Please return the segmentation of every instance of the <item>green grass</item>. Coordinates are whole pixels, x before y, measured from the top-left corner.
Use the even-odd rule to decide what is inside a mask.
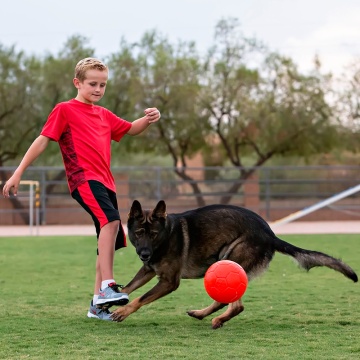
[[[85,317],[92,294],[95,258],[95,240],[90,237],[28,237],[24,238],[0,238],[0,284],[1,288],[0,325],[0,359],[127,359],[195,359],[199,360],[226,359],[360,359],[360,306],[360,287],[338,273],[326,268],[316,268],[307,273],[297,268],[293,261],[285,256],[277,254],[268,271],[261,277],[250,283],[244,298],[245,311],[217,330],[211,330],[211,316],[200,321],[186,315],[186,310],[203,308],[211,302],[204,290],[202,280],[183,280],[177,291],[142,308],[121,323],[105,322]],[[343,259],[359,273],[360,267],[360,235],[294,235],[281,238],[299,246],[324,252]],[[121,283],[127,283],[141,266],[133,248],[130,244],[126,249],[117,252],[115,262],[116,279]],[[153,284],[155,280],[132,294],[131,298],[141,294]]]

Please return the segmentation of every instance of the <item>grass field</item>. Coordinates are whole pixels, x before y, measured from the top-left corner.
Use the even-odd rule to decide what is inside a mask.
[[[95,256],[95,240],[90,237],[53,237],[0,238],[0,283],[1,287],[0,326],[0,359],[125,359],[195,359],[199,360],[240,359],[360,359],[360,285],[327,268],[316,268],[307,273],[297,267],[292,260],[277,253],[267,272],[261,277],[251,282],[244,297],[245,311],[217,330],[211,330],[210,317],[200,321],[186,315],[186,310],[206,307],[211,301],[204,291],[202,280],[183,280],[177,291],[141,309],[121,323],[106,322],[85,317],[92,296]],[[283,239],[299,246],[328,253],[341,258],[360,273],[360,235],[283,235]],[[133,247],[129,247],[116,253],[115,275],[119,283],[127,283],[141,266]],[[156,280],[132,294],[131,298],[141,294]]]

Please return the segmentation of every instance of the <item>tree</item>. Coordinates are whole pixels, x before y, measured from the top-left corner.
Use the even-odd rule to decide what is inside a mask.
[[[359,112],[358,91],[359,79],[357,67],[341,95],[343,106],[340,116],[334,112],[334,106],[329,103],[331,91],[331,75],[322,74],[320,61],[316,61],[313,72],[303,75],[291,59],[276,53],[272,53],[255,39],[247,38],[240,32],[238,19],[223,19],[216,25],[213,45],[203,60],[199,55],[193,42],[180,42],[174,45],[155,31],[146,32],[138,43],[129,44],[122,38],[119,51],[109,56],[108,61],[110,72],[107,94],[100,103],[122,117],[131,120],[142,116],[145,108],[155,106],[162,112],[162,120],[143,134],[130,140],[124,138],[122,148],[129,153],[146,153],[170,156],[177,176],[190,184],[200,207],[204,202],[200,189],[188,170],[188,159],[201,151],[204,156],[206,165],[232,165],[239,176],[227,190],[222,202],[229,202],[232,196],[252,174],[256,168],[265,164],[274,157],[295,155],[308,158],[314,154],[331,151],[334,147],[341,146],[344,138],[352,140],[354,149],[358,149],[358,126]],[[27,57],[13,48],[7,49],[0,47],[0,166],[19,157],[37,134],[52,108],[59,102],[74,96],[76,92],[72,86],[73,70],[76,63],[81,57],[94,56],[94,49],[88,48],[86,37],[72,36],[57,55],[48,54],[42,59]],[[59,150],[51,145],[45,156],[47,164],[59,163]],[[345,127],[344,114],[351,120],[351,132]],[[55,178],[64,178],[64,172],[60,172]],[[24,122],[19,122],[20,115]]]
[[[262,166],[273,157],[295,154],[306,157],[322,151],[327,151],[338,144],[337,137],[339,126],[332,116],[332,109],[326,102],[330,78],[321,74],[319,66],[309,75],[301,74],[292,60],[275,53],[271,53],[254,39],[245,38],[238,30],[239,26],[237,19],[221,20],[215,30],[215,41],[203,63],[200,59],[193,43],[179,43],[176,48],[155,32],[146,33],[139,44],[123,46],[121,54],[114,58],[120,66],[116,74],[119,80],[113,90],[124,95],[126,85],[131,97],[119,96],[118,103],[129,104],[139,111],[150,106],[157,106],[162,114],[162,120],[143,135],[131,141],[127,150],[145,151],[170,154],[177,176],[189,183],[193,190],[199,206],[204,205],[201,190],[187,170],[187,159],[202,150],[208,163],[222,165],[230,162],[238,172],[238,178],[228,189],[222,200],[223,204],[229,202],[232,196],[252,174],[258,166]]]
[[[360,150],[360,63],[359,59],[349,65],[342,77],[338,82],[338,88],[340,89],[336,94],[335,100],[337,113],[340,120],[344,125],[347,131],[345,135],[346,139],[345,143],[348,151],[357,152]]]
[[[32,105],[32,93],[38,91],[38,76],[40,68],[40,63],[33,57],[27,58],[23,52],[17,52],[14,47],[7,48],[0,46],[0,166],[4,166],[8,162],[16,158],[20,152],[25,150],[27,143],[26,138],[34,135],[37,124],[38,117],[36,109]]]
[[[154,126],[149,128],[144,134],[133,139],[127,145],[128,151],[148,152],[171,155],[175,173],[183,180],[193,180],[186,174],[186,156],[190,157],[203,147],[208,128],[205,119],[200,113],[200,109],[197,99],[201,87],[199,74],[200,68],[200,63],[193,43],[179,43],[177,47],[172,45],[165,39],[154,31],[145,34],[139,43],[128,47],[123,43],[122,51],[115,57],[111,57],[113,66],[119,65],[111,79],[111,87],[119,95],[117,103],[127,104],[133,107],[134,117],[142,116],[144,108],[151,107],[158,107],[162,115],[161,121]],[[198,186],[195,182],[191,182],[194,193],[200,193]],[[127,107],[123,112],[130,111]],[[132,56],[129,49],[133,49]]]
[[[227,195],[222,198],[223,203],[229,202],[232,195],[238,191],[242,184],[258,167],[264,165],[268,160],[277,155],[286,156],[294,153],[300,156],[307,156],[331,149],[338,144],[337,135],[338,125],[331,116],[331,109],[325,100],[328,79],[319,72],[307,76],[300,74],[295,64],[289,59],[278,54],[265,52],[262,46],[257,45],[255,41],[236,34],[237,22],[233,20],[219,22],[217,28],[216,37],[217,43],[207,60],[208,84],[202,95],[202,102],[213,132],[219,139],[218,150],[239,172],[238,180],[229,187]],[[249,68],[250,59],[258,59],[262,54],[266,54],[264,61],[255,69]]]
[[[0,45],[0,167],[4,166],[7,162],[11,162],[18,157],[19,153],[24,152],[28,144],[28,138],[34,136],[39,119],[36,108],[32,106],[32,95],[34,91],[37,97],[39,85],[37,74],[39,74],[40,64],[34,57],[26,57],[23,52],[17,52],[15,47],[6,48]],[[5,182],[9,176],[5,171],[0,171],[0,181]],[[13,207],[22,208],[21,202],[16,198],[12,198]],[[28,223],[28,217],[22,213],[23,220]]]
[[[104,106],[120,117],[129,120],[133,120],[141,116],[142,116],[138,105],[141,100],[139,96],[141,87],[139,84],[141,82],[139,65],[134,53],[134,48],[137,47],[133,44],[128,44],[125,39],[122,38],[119,51],[109,56],[107,63],[109,67],[109,80],[107,86],[105,97],[101,101],[101,105]],[[132,141],[127,137],[122,138],[122,150],[130,152],[137,152],[136,147],[132,147]]]

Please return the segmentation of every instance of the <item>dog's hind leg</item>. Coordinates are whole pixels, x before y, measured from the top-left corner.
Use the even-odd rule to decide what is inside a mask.
[[[199,310],[191,310],[187,311],[187,313],[188,315],[197,319],[201,320],[207,316],[219,310],[228,305],[229,304],[219,303],[221,302],[214,301],[211,305],[203,309]]]
[[[222,327],[224,322],[228,321],[239,314],[244,310],[244,306],[242,304],[241,299],[237,301],[229,304],[228,308],[224,313],[219,316],[212,319],[212,328],[215,329]]]

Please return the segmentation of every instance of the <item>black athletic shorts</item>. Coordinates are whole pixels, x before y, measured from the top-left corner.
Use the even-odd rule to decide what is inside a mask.
[[[91,216],[95,225],[97,236],[98,239],[102,227],[111,221],[120,220],[117,201],[116,193],[108,189],[100,182],[94,180],[90,180],[82,184],[72,192],[72,196]],[[119,230],[116,240],[115,247],[115,251],[126,246],[126,236],[124,230],[120,221]]]

